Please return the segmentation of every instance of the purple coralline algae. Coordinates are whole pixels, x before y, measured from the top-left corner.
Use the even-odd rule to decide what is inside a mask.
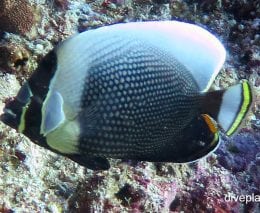
[[[185,212],[230,213],[245,212],[256,213],[260,212],[260,87],[260,55],[260,35],[259,2],[255,0],[251,1],[209,0],[173,0],[169,1],[149,0],[56,0],[52,1],[42,0],[1,0],[0,5],[0,30],[6,32],[0,35],[0,114],[5,102],[16,94],[21,82],[26,78],[37,65],[40,59],[58,43],[77,32],[96,28],[100,26],[121,22],[155,20],[179,20],[197,24],[211,31],[222,41],[228,53],[226,63],[214,83],[214,87],[218,89],[237,83],[240,79],[247,78],[255,92],[255,103],[246,121],[245,127],[240,130],[238,134],[231,138],[221,135],[222,143],[214,153],[196,162],[188,164],[156,163],[114,160],[110,160],[111,168],[107,171],[94,171],[86,169],[67,159],[52,153],[33,144],[26,138],[0,123],[0,212],[120,212]],[[37,15],[41,14],[34,36],[26,36],[37,21]],[[37,6],[37,13],[32,7]]]

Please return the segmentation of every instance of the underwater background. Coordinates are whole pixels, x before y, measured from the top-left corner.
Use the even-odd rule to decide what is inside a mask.
[[[61,41],[76,33],[114,23],[153,20],[177,20],[196,24],[205,28],[218,37],[224,45],[227,51],[227,59],[224,66],[214,82],[215,89],[225,88],[236,83],[241,79],[248,79],[255,91],[255,102],[244,127],[233,137],[229,138],[222,134],[222,144],[216,152],[208,157],[190,164],[156,163],[110,160],[111,168],[107,171],[93,171],[82,167],[68,159],[55,154],[32,143],[24,136],[17,133],[0,122],[0,213],[23,212],[182,212],[208,212],[213,213],[236,212],[260,212],[260,86],[260,2],[255,0],[120,0],[0,0],[0,114],[7,99],[15,96],[21,85],[30,75],[44,55]]]

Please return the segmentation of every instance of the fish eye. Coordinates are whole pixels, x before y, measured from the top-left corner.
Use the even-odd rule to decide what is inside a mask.
[[[204,146],[207,144],[203,141],[199,141],[199,146],[205,147]]]
[[[18,93],[16,99],[20,102],[26,105],[29,102],[30,98],[31,96],[32,98],[32,93],[28,83],[26,82],[21,88]]]

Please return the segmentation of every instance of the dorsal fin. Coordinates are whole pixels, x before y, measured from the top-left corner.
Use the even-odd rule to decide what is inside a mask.
[[[109,32],[121,30],[125,35],[138,35],[152,44],[169,52],[186,67],[191,72],[197,83],[201,91],[207,91],[223,65],[226,57],[226,52],[224,47],[218,39],[212,34],[203,28],[193,24],[175,21],[162,21],[158,22],[136,22],[124,24],[118,24],[98,29],[97,30]]]
[[[120,43],[127,40],[143,41],[147,42],[151,45],[168,52],[190,71],[197,83],[201,91],[207,91],[220,70],[225,60],[226,54],[225,49],[219,40],[212,34],[203,28],[196,25],[177,21],[152,21],[148,22],[138,22],[124,23],[107,26],[92,30],[87,31],[79,34],[62,43],[57,49],[58,61],[62,62],[66,67],[71,65],[68,52],[76,58],[86,61],[87,59],[82,56],[82,52],[86,46],[93,47],[101,44],[106,48],[112,48],[109,42],[110,42],[112,38],[121,38]],[[82,67],[78,65],[78,70]],[[99,38],[103,38],[99,41],[97,39]]]

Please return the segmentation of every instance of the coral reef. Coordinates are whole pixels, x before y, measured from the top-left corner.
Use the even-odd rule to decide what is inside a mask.
[[[56,7],[62,9],[60,10],[64,10],[68,9],[69,4],[68,0],[54,0],[54,3]]]
[[[239,196],[259,196],[260,180],[260,132],[260,103],[256,102],[242,130],[235,136],[231,138],[221,135],[222,143],[216,152],[205,159],[189,164],[154,163],[129,161],[111,160],[111,170],[94,172],[84,168],[69,160],[41,148],[32,143],[26,138],[0,123],[0,212],[134,212],[210,212],[214,213],[225,212],[259,212],[260,202],[256,200],[247,202],[239,200]],[[214,83],[216,89],[229,86],[244,78],[248,79],[255,91],[257,101],[260,97],[259,56],[260,41],[259,30],[260,25],[258,1],[202,0],[174,0],[169,1],[151,0],[57,0],[53,1],[45,0],[21,0],[17,1],[3,0],[0,3],[0,30],[19,34],[6,33],[1,36],[0,49],[0,114],[5,102],[16,94],[20,86],[21,78],[26,78],[37,65],[38,61],[54,46],[74,33],[95,28],[104,25],[121,22],[172,19],[185,21],[198,24],[212,32],[224,43],[228,53],[227,60],[224,67]],[[30,31],[35,22],[35,13],[32,5],[37,5],[42,15],[35,37],[20,36]],[[20,16],[25,16],[22,24]]]
[[[23,34],[21,35],[28,33],[32,28],[35,23],[35,16],[32,8],[29,3],[25,0],[16,0],[18,1],[10,0],[2,0],[0,3],[0,30],[9,32]]]
[[[0,44],[0,67],[8,72],[19,70],[26,65],[27,62],[29,58],[30,54],[24,47],[16,45],[13,43],[4,43]]]

